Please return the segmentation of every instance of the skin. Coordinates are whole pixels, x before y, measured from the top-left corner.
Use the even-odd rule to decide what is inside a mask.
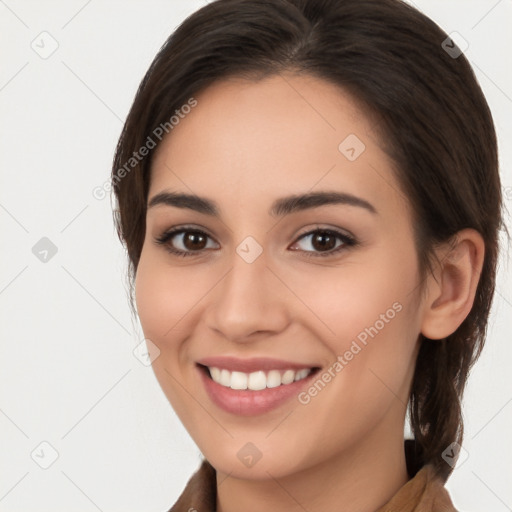
[[[152,366],[162,389],[202,453],[217,470],[219,512],[287,510],[371,512],[386,503],[408,480],[403,447],[403,426],[420,332],[435,340],[451,334],[470,311],[483,259],[483,241],[472,229],[460,232],[456,243],[438,248],[440,263],[433,275],[420,282],[417,253],[414,245],[411,207],[394,176],[393,165],[382,149],[371,120],[347,93],[318,78],[288,74],[257,81],[234,79],[219,81],[197,96],[198,104],[161,143],[153,160],[149,199],[164,191],[194,194],[217,202],[219,217],[176,206],[160,205],[148,208],[146,236],[136,277],[136,303],[144,333],[161,351]],[[294,398],[273,411],[249,418],[227,413],[211,402],[199,378],[195,362],[205,356],[229,355],[244,358],[267,356],[327,369],[350,348],[352,341],[398,302],[402,308],[323,389],[305,405]],[[273,201],[286,196],[320,191],[349,193],[372,204],[376,213],[356,205],[330,204],[278,216],[268,213]],[[183,226],[203,230],[209,237],[207,246],[188,257],[174,255],[154,240],[170,228]],[[305,232],[325,228],[351,234],[358,243],[324,257]],[[254,238],[264,251],[253,263],[247,263],[235,250],[248,235]],[[337,147],[350,134],[355,134],[367,147],[353,162],[348,159]],[[236,455],[250,441],[263,456],[253,467],[246,467]],[[181,235],[166,244],[183,249]]]

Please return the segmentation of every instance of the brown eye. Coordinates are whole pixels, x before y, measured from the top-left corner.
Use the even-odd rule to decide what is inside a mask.
[[[185,232],[183,238],[183,245],[189,250],[200,250],[205,248],[207,243],[207,236],[201,233],[197,232]]]
[[[198,230],[190,229],[174,229],[164,233],[155,239],[156,243],[165,247],[167,251],[173,254],[184,256],[194,255],[203,253],[207,250],[212,249],[218,249],[219,245],[206,233]]]
[[[293,245],[290,249],[295,250],[299,250],[309,256],[327,256],[332,255],[344,249],[357,245],[356,240],[349,235],[332,230],[322,229],[317,229],[301,236]]]
[[[319,251],[324,251],[333,249],[336,245],[336,237],[328,232],[318,232],[314,234],[313,233],[311,243],[313,248]]]

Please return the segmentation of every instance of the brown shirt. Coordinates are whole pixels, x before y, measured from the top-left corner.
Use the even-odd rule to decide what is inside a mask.
[[[411,461],[411,453],[407,448],[406,440],[406,453],[409,473],[412,478],[384,505],[375,512],[457,512],[454,507],[442,480],[436,476],[431,465],[425,465],[418,469],[417,461]],[[199,469],[190,479],[181,495],[169,512],[216,512],[216,477],[215,470],[205,459]]]

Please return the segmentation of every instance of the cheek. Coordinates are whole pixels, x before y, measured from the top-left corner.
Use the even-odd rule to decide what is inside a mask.
[[[325,375],[330,391],[322,392],[327,401],[332,400],[330,411],[361,410],[362,404],[367,404],[369,414],[372,409],[377,413],[391,401],[395,399],[394,393],[398,394],[403,401],[407,401],[409,380],[412,376],[420,322],[416,294],[414,287],[418,280],[416,261],[412,250],[411,257],[377,257],[372,265],[368,262],[339,268],[338,273],[332,269],[319,267],[314,276],[295,277],[297,283],[296,294],[307,298],[307,305],[314,315],[308,315],[308,326],[328,349],[331,355],[331,375]],[[305,396],[304,402],[311,397]]]
[[[319,266],[307,272],[295,272],[286,279],[294,284],[294,293],[308,306],[309,312],[303,319],[308,322],[308,327],[314,329],[317,336],[330,346],[332,352],[340,354],[349,348],[351,341],[358,338],[362,342],[374,335],[385,338],[385,333],[391,334],[406,317],[415,323],[415,314],[413,300],[415,296],[414,287],[417,282],[417,273],[416,262],[412,253],[410,258],[397,258],[392,256],[389,250],[369,261],[348,262],[336,268]],[[405,336],[397,332],[392,336],[397,342]]]
[[[161,349],[166,349],[165,345],[175,338],[182,332],[186,332],[194,308],[209,289],[208,280],[198,279],[197,274],[193,272],[192,267],[169,267],[160,256],[142,252],[135,282],[135,294],[137,309],[143,330],[147,338],[154,338],[156,343],[164,345]]]
[[[160,349],[160,355],[152,361],[152,369],[165,395],[184,424],[194,426],[198,421],[190,407],[189,396],[183,387],[187,377],[183,372],[182,358],[186,357],[186,351],[182,350],[196,320],[193,313],[195,307],[210,287],[192,275],[192,267],[173,268],[167,265],[160,255],[150,251],[142,252],[135,280],[135,296],[138,314],[145,338],[150,340]]]

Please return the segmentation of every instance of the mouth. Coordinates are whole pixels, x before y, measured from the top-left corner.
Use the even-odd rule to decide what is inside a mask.
[[[233,371],[223,368],[199,365],[214,382],[224,387],[236,390],[249,390],[256,391],[284,386],[305,379],[318,368],[311,368],[276,370],[268,370],[270,371],[259,370],[249,373],[237,371]]]
[[[310,366],[298,363],[291,363],[265,358],[245,360],[228,357],[217,357],[202,360],[196,363],[202,382],[211,401],[223,410],[232,414],[247,416],[261,414],[277,408],[298,394],[312,379],[320,370],[320,366]]]

